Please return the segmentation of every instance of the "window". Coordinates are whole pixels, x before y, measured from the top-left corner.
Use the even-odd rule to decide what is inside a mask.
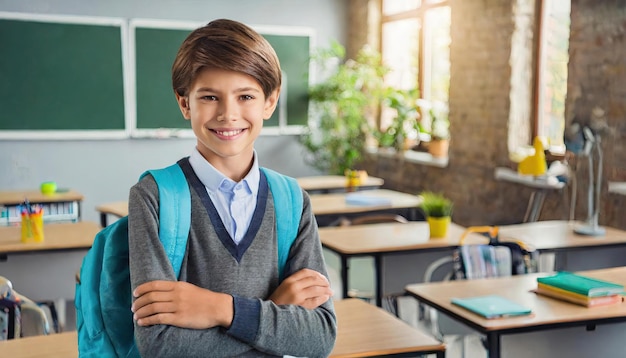
[[[450,21],[451,13],[448,1],[434,0],[382,0],[382,51],[383,61],[392,70],[384,80],[390,86],[404,90],[418,89],[420,97],[430,101],[444,103],[447,107],[450,77],[450,63],[449,59],[450,37]],[[381,127],[385,126],[388,122],[383,115],[381,122]],[[421,123],[429,128],[430,123]]]
[[[570,20],[570,10],[571,0],[547,0],[541,2],[541,16],[539,24],[539,53],[538,66],[536,124],[534,134],[545,139],[545,143],[555,152],[564,152],[564,144],[563,140],[565,117],[564,119],[565,102],[567,90],[567,75]]]
[[[392,72],[386,79],[387,83],[396,87],[404,89],[419,88],[421,97],[433,100],[447,102],[450,73],[449,51],[450,41],[450,8],[447,1],[436,0],[383,0],[382,35],[382,51],[383,59],[387,65],[391,67]]]

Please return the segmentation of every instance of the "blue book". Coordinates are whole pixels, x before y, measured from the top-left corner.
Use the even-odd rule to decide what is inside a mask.
[[[497,295],[489,295],[487,296],[481,296],[466,298],[453,298],[451,302],[454,304],[478,314],[488,319],[526,315],[530,314],[532,310],[508,299]]]

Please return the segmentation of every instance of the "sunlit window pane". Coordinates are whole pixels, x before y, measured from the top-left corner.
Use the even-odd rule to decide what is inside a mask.
[[[386,0],[388,1],[383,1],[383,14],[388,15],[397,13],[418,8],[421,2],[420,0],[390,0],[392,1]]]
[[[568,50],[570,23],[570,0],[547,0],[544,4],[546,11],[543,18],[542,39],[542,58],[540,59],[539,88],[538,135],[546,138],[550,146],[563,149],[564,114],[567,85]]]
[[[424,91],[429,93],[424,93],[423,96],[430,99],[447,103],[448,99],[450,76],[450,18],[451,16],[450,7],[446,6],[432,9],[426,12],[424,29],[425,33],[425,74],[424,72],[425,80]]]
[[[406,89],[417,88],[419,39],[418,38],[419,23],[417,19],[406,19],[408,20],[396,21],[383,24],[382,30],[383,38],[383,49],[382,54],[384,63],[391,68],[391,72],[384,78],[386,83],[397,88]]]

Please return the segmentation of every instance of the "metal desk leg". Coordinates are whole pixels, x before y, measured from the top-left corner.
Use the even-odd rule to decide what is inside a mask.
[[[348,258],[344,255],[340,255],[341,267],[341,272],[342,290],[342,294],[343,298],[348,298],[348,289],[349,291],[348,276],[349,269],[348,262]]]
[[[107,226],[107,214],[105,213],[100,213],[100,221],[101,225],[103,228]]]
[[[490,358],[500,358],[501,354],[500,353],[500,335],[496,333],[490,332],[491,333],[487,333],[487,356]]]
[[[376,304],[378,307],[382,307],[383,288],[382,279],[383,274],[382,273],[382,260],[380,254],[374,255],[375,279],[375,294]]]

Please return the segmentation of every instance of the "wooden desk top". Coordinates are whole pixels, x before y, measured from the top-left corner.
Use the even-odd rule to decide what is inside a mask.
[[[415,208],[421,204],[421,199],[419,196],[401,192],[385,189],[377,189],[358,192],[364,196],[391,199],[391,205],[350,205],[346,203],[346,195],[352,194],[350,193],[310,194],[312,208],[315,215],[340,214],[367,212],[379,210],[392,209]]]
[[[46,335],[22,338],[4,341],[0,341],[0,351],[3,357],[20,358],[36,358],[40,357],[55,358],[69,358],[78,357],[77,335],[76,331],[72,331],[56,334]]]
[[[296,178],[300,186],[305,190],[310,191],[321,190],[344,189],[347,187],[347,179],[345,176],[335,175],[322,175],[318,176],[313,176]],[[380,178],[368,176],[365,182],[361,183],[360,187],[380,187],[384,184],[384,180]]]
[[[96,210],[103,214],[109,214],[121,217],[128,215],[128,201],[120,201],[118,202],[107,203],[100,205],[96,206]]]
[[[445,345],[432,337],[425,334],[416,329],[382,309],[358,299],[347,299],[334,302],[338,323],[337,342],[329,357],[366,357],[405,353],[445,351]]]
[[[311,194],[311,204],[315,215],[355,213],[389,209],[410,208],[416,207],[422,202],[418,196],[386,189],[377,189],[360,192],[364,195],[370,196],[387,198],[391,200],[391,205],[347,205],[345,196],[350,193]],[[128,201],[121,201],[97,205],[96,210],[104,214],[111,214],[120,217],[128,215]]]
[[[577,248],[585,248],[601,246],[621,246],[626,245],[626,231],[621,230],[609,227],[605,227],[607,233],[603,236],[588,236],[576,234],[573,229],[582,222],[566,221],[539,221],[537,222],[526,223],[515,225],[510,225],[500,226],[499,235],[503,240],[507,238],[514,238],[531,244],[539,250],[563,250]]]
[[[533,327],[581,322],[590,322],[602,320],[619,319],[626,320],[626,303],[589,308],[536,294],[530,291],[537,287],[536,277],[541,276],[547,276],[553,273],[540,273],[498,278],[469,280],[414,284],[406,286],[406,291],[420,300],[461,320],[483,332],[521,329]],[[487,319],[450,303],[453,297],[470,297],[486,295],[497,294],[532,309],[533,315],[498,319]],[[599,270],[583,271],[578,273],[592,277],[626,285],[626,267],[620,267]]]
[[[14,226],[0,227],[0,253],[21,253],[37,251],[63,250],[80,249],[89,249],[93,242],[94,237],[101,229],[100,225],[94,222],[84,221],[73,223],[48,223],[44,225],[44,242],[40,243],[21,243],[21,226]]]
[[[418,222],[398,223],[387,223],[338,227],[319,227],[319,233],[322,244],[326,247],[341,254],[368,254],[380,252],[387,252],[417,250],[432,250],[458,247],[459,240],[465,229],[464,227],[451,223],[446,237],[430,239],[428,224],[422,221]],[[472,234],[466,239],[466,243],[486,243],[486,240],[476,234]]]
[[[0,205],[15,205],[23,203],[26,197],[31,203],[65,202],[78,201],[83,201],[83,195],[73,190],[51,194],[43,194],[37,190],[26,190],[24,191],[0,191]]]

